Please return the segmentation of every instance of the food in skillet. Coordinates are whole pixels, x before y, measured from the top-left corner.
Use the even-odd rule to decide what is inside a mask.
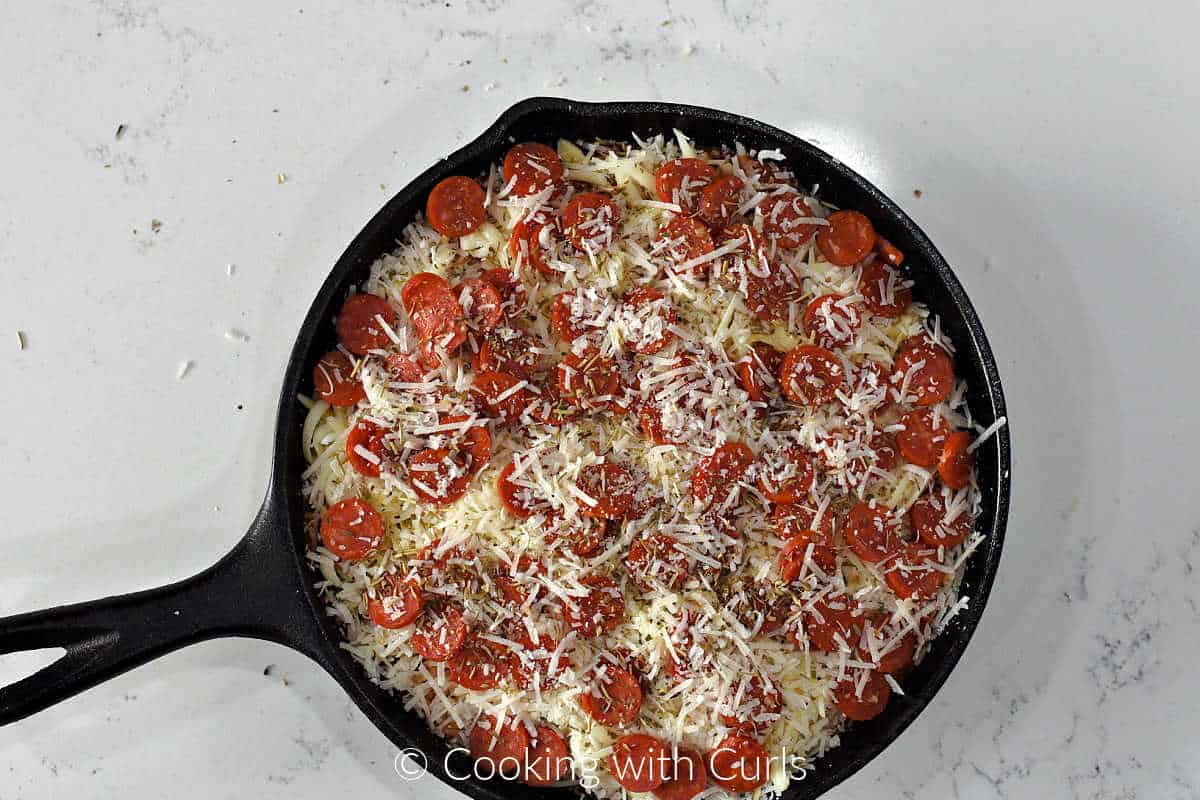
[[[323,575],[319,587],[345,631],[345,647],[380,685],[396,692],[439,733],[470,749],[480,767],[538,786],[573,780],[603,798],[647,791],[664,800],[783,789],[852,722],[875,718],[903,691],[904,676],[966,599],[956,596],[963,565],[981,538],[972,528],[980,503],[971,454],[983,435],[963,403],[965,387],[955,376],[953,346],[914,295],[901,253],[860,212],[826,206],[776,152],[698,148],[679,134],[631,142],[516,144],[486,176],[450,176],[430,191],[426,208],[335,318],[338,347],[318,362],[304,436],[307,498],[312,507],[310,560]]]

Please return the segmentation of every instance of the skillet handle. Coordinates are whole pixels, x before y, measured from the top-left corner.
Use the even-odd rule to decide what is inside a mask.
[[[97,684],[183,646],[217,637],[242,636],[276,641],[314,656],[312,644],[321,634],[304,596],[301,571],[297,569],[290,548],[281,548],[270,501],[256,518],[245,538],[218,563],[194,577],[160,588],[0,619],[0,654],[48,648],[65,648],[65,655],[32,675],[0,689],[0,725],[9,724],[51,706]]]

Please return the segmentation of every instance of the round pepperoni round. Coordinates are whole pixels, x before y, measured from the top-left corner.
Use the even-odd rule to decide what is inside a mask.
[[[390,431],[366,420],[361,420],[348,432],[345,447],[348,464],[357,472],[363,476],[376,478],[380,476],[381,466],[391,455],[387,450],[384,438]]]
[[[589,192],[575,196],[563,210],[561,219],[564,232],[573,245],[585,253],[598,254],[607,250],[613,242],[621,215],[620,207],[607,195],[596,192]]]
[[[687,555],[678,548],[679,541],[667,534],[649,533],[631,543],[624,560],[625,565],[631,576],[644,588],[648,590],[663,587],[673,590],[681,588],[688,577],[689,564]]]
[[[973,454],[967,451],[971,443],[970,435],[964,431],[957,431],[952,433],[947,437],[938,461],[938,471],[943,483],[949,488],[957,490],[966,487],[970,482],[974,464]]]
[[[783,539],[790,539],[802,534],[806,531],[815,530],[819,540],[832,541],[835,529],[834,511],[828,507],[821,509],[807,503],[777,504],[772,511],[772,521],[777,532]]]
[[[536,351],[540,344],[533,335],[519,328],[503,326],[495,328],[484,335],[480,342],[478,352],[472,356],[472,366],[475,373],[488,372],[503,372],[525,379],[531,378],[542,369],[541,355]]]
[[[563,342],[569,344],[589,333],[589,328],[577,315],[584,312],[576,311],[576,305],[585,306],[586,300],[576,303],[576,291],[567,291],[557,294],[551,304],[551,326],[554,331]],[[590,330],[600,330],[592,327]]]
[[[481,372],[474,375],[471,392],[487,410],[501,420],[513,421],[518,420],[533,400],[532,393],[522,384],[526,382],[516,376],[503,372]]]
[[[423,342],[415,353],[400,353],[394,352],[387,355],[384,362],[387,369],[397,381],[409,383],[423,383],[427,373],[438,368],[441,363],[441,359],[433,350],[430,342]]]
[[[857,681],[852,678],[845,679],[836,684],[833,690],[834,706],[852,721],[865,721],[875,718],[885,710],[890,698],[890,688],[886,680],[877,671],[870,671],[860,694],[857,691]]]
[[[483,691],[497,688],[511,675],[515,658],[510,650],[470,634],[462,647],[446,662],[446,674],[450,679],[464,688],[474,691]]]
[[[858,263],[871,253],[875,243],[876,234],[870,220],[859,211],[836,211],[827,218],[828,224],[820,227],[816,236],[817,247],[826,260],[835,265],[845,267]]]
[[[501,298],[501,308],[504,316],[509,317],[515,316],[524,309],[526,301],[526,291],[518,275],[508,268],[496,267],[485,270],[479,277],[493,286]]]
[[[666,780],[666,774],[670,760],[670,749],[658,740],[646,734],[635,733],[623,736],[614,743],[608,761],[610,772],[616,781],[629,792],[638,793],[648,792],[662,785]]]
[[[522,554],[516,559],[506,564],[502,561],[498,563],[492,576],[504,600],[508,603],[518,607],[524,605],[528,598],[528,581],[535,576],[545,574],[545,568],[542,563],[526,554]],[[521,630],[525,630],[522,624]]]
[[[837,570],[837,556],[830,538],[810,529],[798,531],[786,541],[779,555],[779,569],[781,582],[790,583],[803,576],[810,545],[812,546],[811,560],[825,575],[833,575]]]
[[[464,311],[466,324],[470,330],[481,332],[491,331],[503,317],[502,301],[499,293],[495,286],[481,278],[466,278],[453,288],[453,293]]]
[[[802,279],[790,266],[781,264],[771,267],[766,276],[761,276],[750,270],[745,271],[746,291],[746,306],[756,318],[769,322],[780,322],[790,319],[792,306],[799,303],[803,296]]]
[[[566,542],[571,552],[582,558],[590,557],[598,552],[610,533],[607,521],[601,519],[584,517],[566,521],[556,510],[547,513],[544,525],[545,541],[549,544],[560,539]]]
[[[785,248],[796,248],[809,241],[817,229],[818,225],[804,220],[813,218],[813,213],[802,196],[795,192],[789,192],[769,196],[759,203],[757,210],[762,216],[762,229],[767,240]]]
[[[505,156],[503,163],[503,172],[506,186],[511,183],[511,195],[521,197],[535,194],[554,186],[562,180],[564,173],[562,161],[555,150],[547,145],[536,142],[528,142],[514,145]]]
[[[416,332],[420,338],[450,352],[458,348],[466,338],[463,309],[447,281],[439,275],[429,272],[422,272],[409,277],[401,291],[401,299]]]
[[[581,498],[580,513],[589,517],[604,519],[619,519],[624,517],[629,510],[637,490],[637,485],[628,470],[616,463],[607,459],[598,464],[587,465],[581,469],[576,485],[579,491],[593,502],[589,503]]]
[[[515,468],[515,463],[510,463],[502,469],[497,479],[497,491],[503,506],[512,514],[520,519],[527,519],[539,510],[539,506],[549,506],[544,502],[540,503],[532,496],[532,492],[529,488],[518,486],[510,480]]]
[[[804,345],[787,352],[780,369],[780,384],[784,396],[793,403],[805,406],[817,406],[833,401],[839,389],[843,388],[845,381],[845,372],[841,363],[830,350],[818,346]]]
[[[714,227],[722,227],[728,224],[738,207],[740,194],[745,182],[733,175],[725,175],[712,180],[700,193],[699,214],[707,223]]]
[[[714,453],[702,459],[695,468],[691,482],[692,497],[703,506],[708,506],[718,500],[722,506],[732,491],[738,491],[737,485],[754,460],[753,451],[744,443],[737,441],[730,441],[717,448]]]
[[[851,509],[847,517],[845,532],[846,543],[850,550],[862,560],[869,563],[877,563],[893,555],[900,543],[898,524],[890,507],[872,500],[860,502]]]
[[[599,723],[611,727],[623,727],[629,725],[638,715],[642,702],[642,690],[636,677],[626,669],[610,664],[605,664],[602,676],[593,680],[595,684],[590,691],[580,696],[581,705],[586,713]]]
[[[736,364],[739,382],[752,402],[767,402],[778,388],[777,376],[785,353],[768,344],[760,342],[752,345],[751,350]]]
[[[489,775],[501,775],[512,777],[522,773],[528,758],[530,747],[530,738],[526,727],[523,722],[510,716],[506,718],[505,726],[501,729],[495,716],[485,714],[479,718],[469,737],[468,748],[473,758],[481,764],[487,764]]]
[[[894,674],[907,669],[913,662],[916,650],[916,635],[911,629],[897,640],[894,631],[890,632],[885,630],[887,615],[880,614],[872,619],[872,625],[869,638],[873,641],[878,658],[876,665],[876,671],[882,674]],[[865,661],[874,661],[870,647],[861,647],[860,651]]]
[[[414,581],[394,575],[389,575],[372,589],[373,593],[367,597],[367,611],[372,620],[381,627],[388,629],[398,629],[406,627],[416,621],[423,608],[423,599],[420,589]]]
[[[626,293],[622,300],[623,312],[621,316],[626,344],[636,353],[650,355],[659,352],[671,342],[675,335],[670,329],[676,322],[676,312],[662,291],[646,286],[639,286]]]
[[[910,282],[905,280],[899,271],[881,260],[876,260],[863,267],[859,283],[859,291],[863,298],[864,305],[874,314],[887,318],[899,318],[912,303],[913,297]]]
[[[557,382],[552,381],[542,385],[540,394],[536,395],[529,408],[530,416],[540,424],[555,427],[560,427],[576,420],[582,413],[581,409],[564,400],[561,395]]]
[[[770,501],[776,503],[798,503],[807,495],[815,479],[815,467],[811,455],[801,447],[794,445],[780,448],[764,454],[757,464],[757,483],[764,496]]]
[[[394,326],[396,317],[395,311],[387,301],[373,294],[360,293],[349,296],[343,305],[337,316],[335,325],[338,339],[346,349],[358,355],[367,355],[370,351],[387,348],[392,341],[386,329]]]
[[[482,226],[486,219],[485,192],[477,182],[464,176],[451,176],[438,183],[429,194],[426,207],[426,215],[431,226],[439,233],[448,238],[456,238],[468,235]]]
[[[674,218],[659,230],[654,249],[666,255],[675,266],[678,273],[680,266],[711,253],[715,249],[711,233],[705,225],[694,217],[679,216]],[[711,267],[712,262],[708,261],[691,267],[685,271],[698,278],[706,275]]]
[[[945,572],[937,568],[940,563],[937,550],[920,541],[903,545],[892,559],[888,561],[884,567],[884,575],[886,583],[898,597],[906,599],[930,599],[939,591],[949,577]]]
[[[904,256],[902,251],[881,235],[877,233],[876,236],[875,251],[879,260],[893,267],[900,267],[904,260]]]
[[[625,616],[625,600],[620,587],[607,577],[598,575],[590,575],[579,579],[579,583],[585,588],[587,593],[582,596],[571,596],[570,601],[564,607],[564,617],[570,626],[583,636],[592,638],[613,631]]]
[[[838,653],[844,645],[852,649],[861,636],[864,618],[858,603],[850,595],[830,593],[802,608],[801,625],[810,647],[821,652]],[[792,640],[798,645],[802,644],[794,630]]]
[[[468,630],[461,608],[453,604],[449,604],[437,609],[428,607],[419,619],[411,638],[412,648],[425,659],[432,662],[443,662],[448,660],[458,652],[466,642]]]
[[[556,730],[544,725],[537,725],[535,731],[535,735],[528,752],[528,764],[522,779],[524,783],[537,787],[551,787],[572,773],[572,760],[566,741]]]
[[[731,686],[729,695],[725,699],[720,715],[725,725],[736,731],[747,734],[764,732],[778,719],[783,707],[783,697],[774,682],[757,674],[752,674],[747,677],[743,677]]]
[[[555,237],[557,233],[554,223],[535,217],[524,217],[514,225],[508,246],[509,257],[516,263],[531,265],[540,273],[547,276],[554,276],[561,273],[547,261],[543,240],[544,236]]]
[[[323,356],[314,367],[313,380],[315,391],[320,398],[333,406],[348,407],[355,405],[366,398],[364,387],[357,375],[357,371],[351,359],[339,350],[334,350]]]
[[[559,364],[557,373],[559,393],[562,400],[573,405],[583,407],[602,405],[615,396],[619,388],[620,380],[618,369],[613,360],[602,357],[597,350],[590,348],[581,353],[569,352]]]
[[[969,537],[974,527],[970,513],[966,509],[958,510],[951,519],[943,496],[937,493],[924,495],[913,504],[909,511],[910,525],[921,541],[931,547],[953,548],[959,545]]]
[[[675,757],[671,762],[667,780],[652,792],[658,800],[690,800],[704,790],[707,784],[708,777],[703,758],[697,752],[679,747]]]
[[[472,478],[485,466],[491,455],[491,435],[485,425],[475,424],[468,428],[459,441],[455,442],[453,447],[433,447],[420,451],[410,459],[408,481],[418,498],[436,505],[444,505],[455,501],[465,494]],[[461,416],[454,416],[443,419],[443,424],[462,422],[468,418]]]
[[[682,158],[669,161],[660,166],[655,175],[656,193],[659,201],[678,205],[686,216],[695,212],[701,192],[716,175],[716,169],[697,158]]]
[[[762,188],[777,188],[785,186],[794,189],[798,189],[798,183],[794,174],[787,168],[770,160],[761,160],[746,153],[737,156],[736,161],[743,174]]]
[[[805,333],[813,337],[816,344],[829,349],[846,346],[853,343],[864,320],[864,315],[859,304],[838,295],[829,294],[817,297],[808,304],[803,315],[802,326]]]
[[[750,792],[766,784],[770,777],[770,756],[764,747],[751,737],[741,733],[734,732],[725,737],[708,756],[708,771],[714,783],[729,792],[736,794]]]
[[[861,414],[868,411],[878,414],[891,407],[892,403],[890,375],[887,368],[876,361],[868,359],[856,365],[847,395],[843,401],[848,411]]]
[[[917,336],[904,341],[898,349],[894,367],[893,381],[906,392],[906,397],[914,396],[916,405],[923,406],[934,405],[947,399],[954,387],[954,373],[952,360],[946,351],[925,336]]]
[[[349,498],[336,503],[325,510],[321,520],[320,531],[322,542],[326,548],[341,560],[359,560],[371,555],[383,542],[383,525],[381,516],[369,503],[357,498]]]
[[[935,466],[940,458],[950,431],[944,420],[935,416],[931,409],[917,409],[906,414],[900,421],[904,428],[896,433],[896,442],[901,456],[908,462],[921,467],[930,468]]]
[[[657,445],[678,445],[683,443],[681,438],[676,436],[674,432],[668,432],[664,426],[661,409],[658,404],[652,401],[642,404],[639,410],[639,424],[643,433]]]

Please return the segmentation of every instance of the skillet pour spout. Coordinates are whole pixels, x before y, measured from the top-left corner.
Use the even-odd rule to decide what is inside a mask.
[[[514,142],[611,139],[684,131],[701,146],[740,143],[750,149],[779,149],[805,186],[819,185],[823,200],[866,213],[880,233],[906,253],[905,268],[916,284],[915,297],[940,317],[942,328],[956,345],[956,372],[969,383],[968,404],[974,421],[986,427],[1007,414],[997,364],[976,313],[958,279],[929,239],[895,203],[835,158],[789,133],[754,120],[709,108],[658,102],[587,103],[555,98],[531,98],[512,107],[476,139],[424,172],[393,197],[353,239],[323,284],[301,326],[286,369],[277,416],[272,477],[266,500],[243,540],[219,563],[187,580],[158,589],[0,619],[0,654],[55,647],[65,648],[62,658],[31,676],[0,689],[0,725],[14,722],[179,647],[216,637],[243,636],[279,642],[306,654],[331,674],[366,715],[399,749],[415,748],[423,754],[431,774],[472,798],[494,800],[532,796],[578,798],[578,792],[567,788],[539,790],[517,784],[472,778],[469,764],[395,696],[379,688],[339,645],[341,634],[312,585],[319,577],[306,566],[301,436],[305,411],[296,398],[313,390],[307,381],[317,360],[336,343],[332,318],[350,289],[366,279],[372,262],[392,249],[402,229],[422,210],[430,188],[447,176],[483,174]],[[1006,425],[976,450],[976,468],[983,501],[976,527],[987,537],[968,563],[960,592],[972,600],[933,644],[925,659],[905,678],[906,695],[894,699],[882,716],[844,731],[841,745],[821,758],[803,781],[793,781],[784,798],[815,798],[854,773],[893,742],[933,698],[965,650],[981,616],[1000,561],[1010,494],[1010,436]]]

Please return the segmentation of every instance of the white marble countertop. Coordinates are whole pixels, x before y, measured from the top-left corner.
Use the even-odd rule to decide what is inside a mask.
[[[1015,448],[1013,510],[1001,572],[980,630],[937,700],[897,742],[829,798],[1192,798],[1200,796],[1200,704],[1193,677],[1200,651],[1195,565],[1200,556],[1200,503],[1197,499],[1197,243],[1200,56],[1186,38],[1200,23],[1195,2],[1103,5],[1064,2],[843,4],[838,2],[546,3],[544,9],[502,0],[353,3],[161,3],[154,0],[97,0],[88,4],[0,2],[0,333],[0,519],[0,615],[135,590],[183,577],[214,561],[240,537],[264,492],[277,387],[293,336],[313,294],[348,240],[396,188],[481,130],[514,100],[542,93],[593,99],[669,99],[731,109],[793,130],[837,155],[893,196],[937,242],[972,295],[1000,360],[1010,403]],[[0,732],[0,798],[198,798],[457,797],[432,779],[403,784],[392,772],[393,749],[327,677],[302,657],[270,644],[228,639],[183,650]],[[11,681],[35,665],[31,657],[0,658],[0,680]]]

